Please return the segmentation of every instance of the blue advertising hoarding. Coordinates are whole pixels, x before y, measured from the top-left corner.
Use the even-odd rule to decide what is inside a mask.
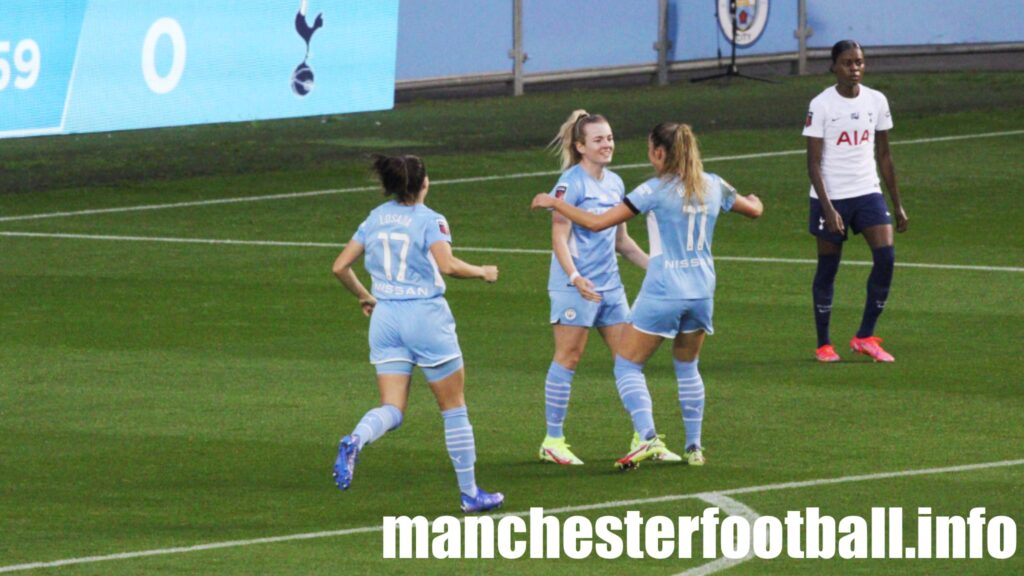
[[[0,29],[0,137],[87,132],[331,114],[384,109],[393,107],[398,13],[398,0],[265,0],[210,2],[206,0],[4,0]]]

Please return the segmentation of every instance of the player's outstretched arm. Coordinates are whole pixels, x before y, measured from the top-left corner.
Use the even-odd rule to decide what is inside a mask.
[[[592,214],[567,203],[546,193],[542,193],[535,196],[531,204],[531,209],[553,209],[577,224],[592,231],[600,231],[627,221],[635,215],[625,204],[619,204],[600,215]]]
[[[754,194],[750,194],[745,196],[741,195],[737,195],[733,205],[731,211],[753,219],[759,218],[763,213],[764,209],[763,202]]]
[[[365,288],[352,269],[352,264],[364,253],[364,247],[360,242],[350,241],[336,259],[332,268],[334,274],[350,293],[356,296],[365,316],[370,316],[376,304],[376,299]]]
[[[452,253],[451,245],[446,241],[441,240],[433,243],[429,248],[442,274],[456,278],[474,278],[481,279],[489,283],[495,283],[498,278],[498,268],[493,265],[484,265],[480,266],[467,263],[456,257]]]

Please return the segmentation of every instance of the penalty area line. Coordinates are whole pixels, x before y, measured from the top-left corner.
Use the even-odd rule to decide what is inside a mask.
[[[688,500],[700,500],[720,506],[728,513],[746,516],[757,515],[754,511],[729,496],[735,495],[797,489],[848,483],[863,482],[919,476],[966,472],[1019,466],[1024,465],[1024,459],[1017,459],[944,467],[885,472],[802,481],[778,483],[715,491],[672,495],[639,499],[612,501],[594,504],[545,509],[545,513],[550,515]],[[345,536],[355,534],[379,532],[383,530],[383,525],[317,532],[294,534],[245,540],[238,540],[169,548],[138,551],[4,566],[0,566],[0,573],[4,573],[137,558],[188,553],[209,550]],[[496,518],[508,516],[529,517],[529,510],[491,515]]]

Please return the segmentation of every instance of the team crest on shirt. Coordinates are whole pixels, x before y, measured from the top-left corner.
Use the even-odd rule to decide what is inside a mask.
[[[444,219],[438,219],[437,222],[440,232],[446,236],[450,236],[451,234],[450,230],[447,223]]]
[[[808,111],[807,118],[806,116],[805,126],[809,128],[812,124],[813,120],[813,111]]]
[[[563,184],[559,184],[555,189],[554,192],[556,199],[561,199],[565,194],[567,190],[567,185]]]
[[[852,112],[850,116],[851,119],[854,120],[859,120],[860,114],[859,116],[859,112]]]
[[[576,313],[575,309],[571,308],[564,310],[564,315],[567,320],[572,321],[577,317],[577,313]]]

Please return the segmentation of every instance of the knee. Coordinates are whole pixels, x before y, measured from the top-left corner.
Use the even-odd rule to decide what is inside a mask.
[[[578,364],[581,358],[583,351],[582,347],[569,347],[565,349],[556,349],[553,361],[563,367],[571,371],[575,371]]]
[[[833,283],[838,271],[841,259],[840,254],[830,254],[826,255],[819,255],[817,268],[813,283],[815,287],[829,286]]]
[[[619,355],[616,355],[614,362],[613,372],[617,380],[629,374],[638,372],[642,374],[645,363],[638,363],[630,361]]]
[[[891,245],[878,248],[872,250],[874,264],[888,268],[894,267],[895,259],[895,253],[894,246]]]

